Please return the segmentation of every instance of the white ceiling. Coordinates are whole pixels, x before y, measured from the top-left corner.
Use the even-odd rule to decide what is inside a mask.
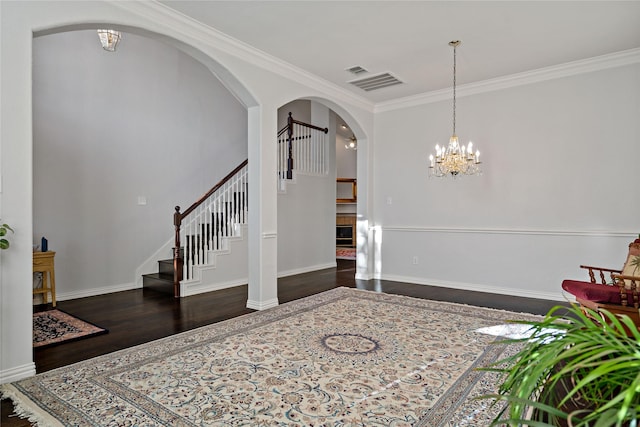
[[[458,68],[458,85],[494,78],[640,47],[640,1],[203,1],[161,1],[166,5],[253,47],[314,74],[375,103],[451,87],[453,52],[447,42],[458,39],[463,41],[457,52]],[[405,83],[368,92],[346,83],[350,80],[388,71]],[[344,70],[355,65],[363,66],[369,73],[356,76]]]

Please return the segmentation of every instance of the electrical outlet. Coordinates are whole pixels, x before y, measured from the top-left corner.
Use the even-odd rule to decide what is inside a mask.
[[[418,265],[419,263],[419,261],[418,256],[413,256],[412,260],[412,264],[414,265]]]

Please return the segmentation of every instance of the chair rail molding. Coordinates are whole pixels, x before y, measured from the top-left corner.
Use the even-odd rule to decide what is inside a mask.
[[[458,233],[481,234],[504,234],[527,235],[571,236],[608,237],[633,238],[637,237],[637,231],[615,231],[593,230],[573,230],[529,229],[505,228],[477,228],[455,227],[432,227],[410,226],[382,226],[382,232],[403,232],[444,233]]]

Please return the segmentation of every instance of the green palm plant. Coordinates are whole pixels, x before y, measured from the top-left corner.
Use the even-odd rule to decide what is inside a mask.
[[[605,319],[601,321],[597,312],[586,309],[584,313],[578,306],[567,307],[557,306],[550,310],[543,320],[538,322],[519,321],[514,323],[529,325],[531,334],[530,338],[505,340],[500,343],[521,345],[520,351],[482,370],[499,372],[503,375],[498,393],[480,397],[495,399],[493,404],[506,403],[505,407],[493,421],[492,425],[526,426],[617,427],[625,426],[636,427],[640,425],[640,333],[631,319],[626,316],[619,318],[609,312],[602,312]]]
[[[635,267],[634,268],[633,274],[636,274],[640,268],[640,255],[637,256],[636,256],[630,261],[630,265]]]
[[[7,224],[3,224],[1,225],[0,226],[0,249],[4,250],[10,248],[10,241],[3,236],[6,236],[8,231],[14,232],[12,228],[8,225]]]

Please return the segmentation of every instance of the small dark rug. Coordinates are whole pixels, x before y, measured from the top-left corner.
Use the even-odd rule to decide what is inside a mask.
[[[356,258],[356,248],[343,247],[340,247],[336,248],[336,259],[342,259],[355,260]]]
[[[73,316],[58,309],[39,312],[33,314],[33,348],[41,348],[67,342],[107,333],[109,331]]]

